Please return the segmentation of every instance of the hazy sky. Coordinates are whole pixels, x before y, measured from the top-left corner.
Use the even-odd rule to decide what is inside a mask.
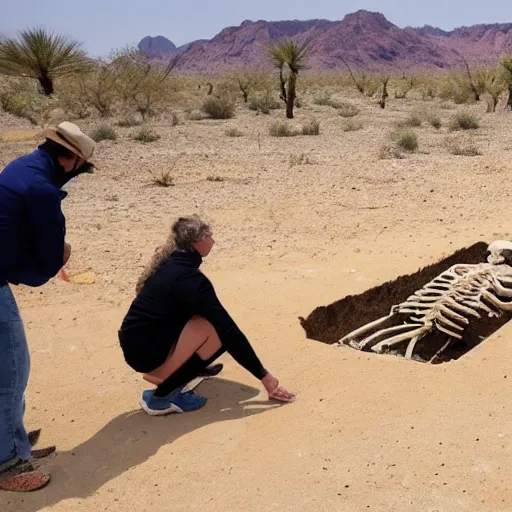
[[[512,22],[512,0],[493,0],[492,5],[485,2],[473,0],[432,0],[428,1],[408,0],[368,0],[364,1],[340,0],[259,0],[253,1],[229,0],[89,0],[80,2],[65,0],[1,0],[0,19],[0,33],[12,34],[23,28],[39,26],[59,32],[69,34],[84,42],[86,49],[94,56],[106,55],[112,49],[135,43],[147,35],[164,35],[178,46],[196,39],[209,39],[226,26],[238,25],[246,19],[257,20],[307,19],[320,18],[339,21],[346,14],[361,9],[381,12],[393,23],[401,27],[429,24],[448,30],[455,27],[479,23]]]

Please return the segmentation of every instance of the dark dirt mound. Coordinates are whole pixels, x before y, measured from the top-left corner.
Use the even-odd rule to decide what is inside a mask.
[[[328,306],[317,307],[306,319],[299,318],[308,338],[328,344],[333,344],[350,332],[367,323],[389,314],[391,306],[400,303],[438,275],[457,263],[475,264],[486,261],[488,242],[479,242],[470,247],[459,250],[448,257],[424,268],[413,274],[401,276],[396,279],[370,289],[361,294],[348,296]],[[457,359],[480,343],[512,318],[512,313],[504,313],[502,317],[492,319],[485,317],[471,322],[465,331],[463,340],[455,343],[435,362]],[[437,332],[426,337],[418,344],[416,352],[422,360],[429,360],[448,340],[447,335]]]

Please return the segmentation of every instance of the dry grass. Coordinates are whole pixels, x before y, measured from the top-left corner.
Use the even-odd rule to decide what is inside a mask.
[[[22,142],[26,142],[34,140],[42,136],[42,131],[26,130],[14,130],[10,131],[4,133],[0,138],[1,141],[6,143],[13,142],[11,143]]]
[[[435,115],[432,115],[428,117],[428,121],[431,126],[438,130],[441,128],[442,124],[441,118],[440,117]]]
[[[448,150],[452,155],[461,156],[466,156],[470,157],[483,155],[481,151],[478,147],[473,140],[449,139],[446,142],[446,146]]]
[[[226,136],[231,137],[241,137],[243,136],[243,132],[237,128],[235,127],[231,127],[233,128],[228,128],[225,132]]]
[[[418,138],[415,132],[411,130],[401,130],[392,135],[395,141],[398,148],[407,152],[416,152],[419,146]]]
[[[307,123],[302,126],[302,130],[301,131],[302,135],[309,136],[316,136],[320,134],[320,123],[317,119],[312,119]]]
[[[347,118],[343,124],[343,131],[345,132],[349,132],[358,131],[364,128],[364,123],[360,120],[348,119]]]
[[[158,169],[152,173],[152,181],[153,185],[161,187],[170,187],[175,185],[173,175],[172,177],[173,168],[162,168]]]
[[[113,141],[117,139],[117,134],[115,130],[112,126],[108,125],[100,125],[91,132],[90,136],[94,141],[99,142],[106,140],[111,140]]]
[[[291,155],[289,159],[289,168],[302,165],[310,165],[313,163],[309,157],[309,156],[304,153],[302,153],[298,155]]]
[[[450,128],[452,131],[461,130],[473,130],[479,128],[479,124],[478,120],[475,115],[468,112],[460,112],[455,115],[450,124]]]
[[[218,98],[212,96],[207,98],[204,102],[202,106],[202,111],[206,113],[211,119],[230,119],[234,117],[235,109],[235,103],[231,98],[227,97],[222,97]]]
[[[160,139],[161,138],[159,134],[157,134],[150,129],[148,128],[142,128],[137,132],[133,135],[133,139],[140,142],[145,143],[149,143],[154,142]]]
[[[271,124],[269,130],[269,134],[274,137],[288,137],[297,136],[299,133],[295,130],[292,129],[286,121],[276,121]]]
[[[138,126],[142,124],[142,121],[137,119],[134,117],[128,117],[120,120],[115,124],[120,127],[133,127]]]
[[[337,109],[338,114],[342,117],[347,118],[353,117],[357,116],[360,112],[360,109],[354,105],[348,103],[344,103],[342,102],[338,104]]]

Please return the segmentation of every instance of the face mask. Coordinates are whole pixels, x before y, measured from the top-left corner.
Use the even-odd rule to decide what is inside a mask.
[[[63,186],[71,180],[81,174],[85,173],[89,173],[89,174],[94,172],[94,166],[87,162],[86,162],[79,167],[71,171],[67,172],[62,172],[59,177],[59,187]]]

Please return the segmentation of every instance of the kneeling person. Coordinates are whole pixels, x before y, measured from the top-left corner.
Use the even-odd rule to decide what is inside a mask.
[[[207,399],[192,392],[184,392],[184,387],[193,379],[208,372],[215,373],[215,369],[208,369],[209,365],[226,351],[242,366],[262,383],[270,398],[285,402],[293,401],[296,396],[280,386],[278,380],[264,368],[248,340],[219,301],[210,280],[199,270],[203,258],[209,254],[214,244],[210,227],[196,216],[179,218],[172,226],[172,232],[165,245],[156,252],[150,264],[141,277],[137,286],[137,295],[126,314],[119,332],[119,339],[126,361],[135,371],[145,374],[143,378],[159,386],[154,390],[143,391],[141,407],[150,415],[161,415],[173,412],[191,411],[202,407]]]

